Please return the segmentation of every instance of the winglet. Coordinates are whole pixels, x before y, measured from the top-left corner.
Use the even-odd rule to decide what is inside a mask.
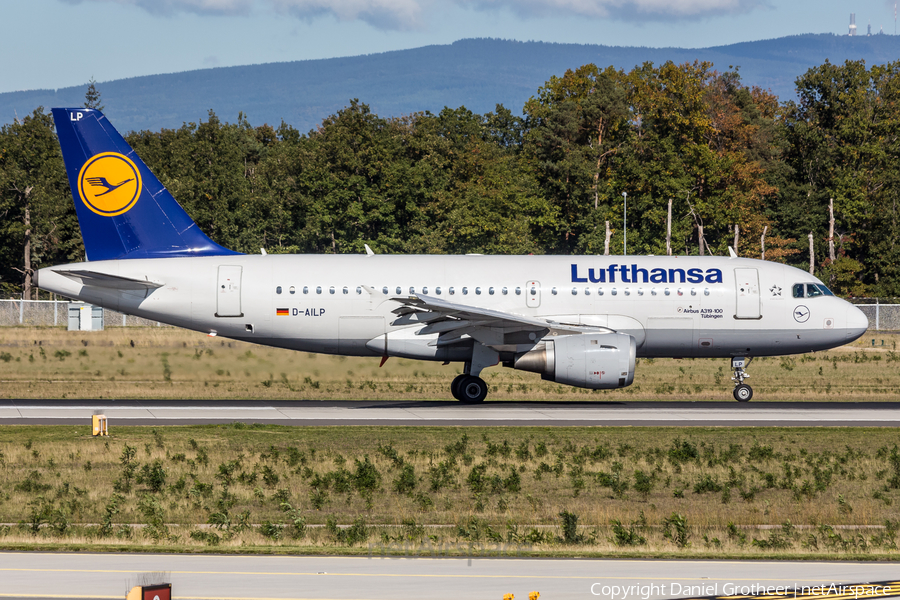
[[[368,245],[369,244],[364,244],[364,246],[367,256],[372,256],[375,254]]]
[[[735,251],[731,246],[728,247],[730,258],[738,258],[738,256]]]

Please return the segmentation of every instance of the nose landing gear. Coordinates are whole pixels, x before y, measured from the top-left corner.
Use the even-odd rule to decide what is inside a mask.
[[[750,401],[753,395],[753,389],[743,381],[749,377],[745,370],[752,360],[752,358],[738,357],[733,357],[731,361],[731,365],[733,372],[732,380],[735,384],[733,395],[738,402],[746,402]]]

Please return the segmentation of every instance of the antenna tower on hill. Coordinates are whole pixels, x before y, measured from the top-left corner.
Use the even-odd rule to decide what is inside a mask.
[[[856,36],[857,27],[855,21],[855,13],[851,13],[850,18],[849,32],[849,36]]]

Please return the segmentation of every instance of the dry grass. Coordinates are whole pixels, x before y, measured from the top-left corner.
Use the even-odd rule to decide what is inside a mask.
[[[900,500],[900,461],[895,432],[886,429],[548,428],[398,428],[380,427],[302,428],[233,425],[159,428],[115,427],[115,439],[91,439],[86,426],[0,427],[0,523],[0,547],[17,548],[39,545],[187,549],[285,549],[314,553],[375,544],[384,547],[449,548],[451,552],[501,543],[532,548],[535,553],[621,553],[771,555],[863,555],[896,558],[896,505]],[[683,517],[688,546],[678,547],[675,524],[665,538],[663,522],[677,514]],[[561,513],[577,515],[577,527],[566,534]],[[633,546],[626,543],[629,530],[647,543]],[[618,539],[613,520],[622,524]]]
[[[109,328],[102,332],[68,332],[59,328],[0,328],[0,397],[15,398],[303,399],[449,399],[449,383],[460,370],[460,366],[392,358],[380,369],[378,358],[348,358],[294,352],[215,338],[176,328]],[[755,395],[768,401],[791,401],[813,399],[820,401],[895,401],[900,387],[896,333],[871,333],[852,345],[826,352],[794,357],[758,359],[750,366]],[[586,400],[609,399],[654,400],[730,400],[730,369],[727,360],[640,360],[634,386],[616,391],[590,391],[544,382],[535,374],[500,368],[488,369],[482,376],[490,383],[492,400]]]

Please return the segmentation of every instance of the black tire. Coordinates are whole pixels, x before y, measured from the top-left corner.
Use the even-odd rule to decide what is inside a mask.
[[[464,403],[469,404],[480,403],[486,398],[488,390],[487,384],[481,378],[472,376],[467,376],[462,381],[458,389],[459,400]]]
[[[458,400],[462,400],[461,399],[459,392],[460,387],[462,382],[468,375],[464,374],[458,374],[452,381],[450,386],[450,390],[453,397]]]
[[[752,399],[753,395],[752,389],[749,385],[745,384],[741,384],[736,386],[733,393],[735,399],[739,402],[748,402]]]

